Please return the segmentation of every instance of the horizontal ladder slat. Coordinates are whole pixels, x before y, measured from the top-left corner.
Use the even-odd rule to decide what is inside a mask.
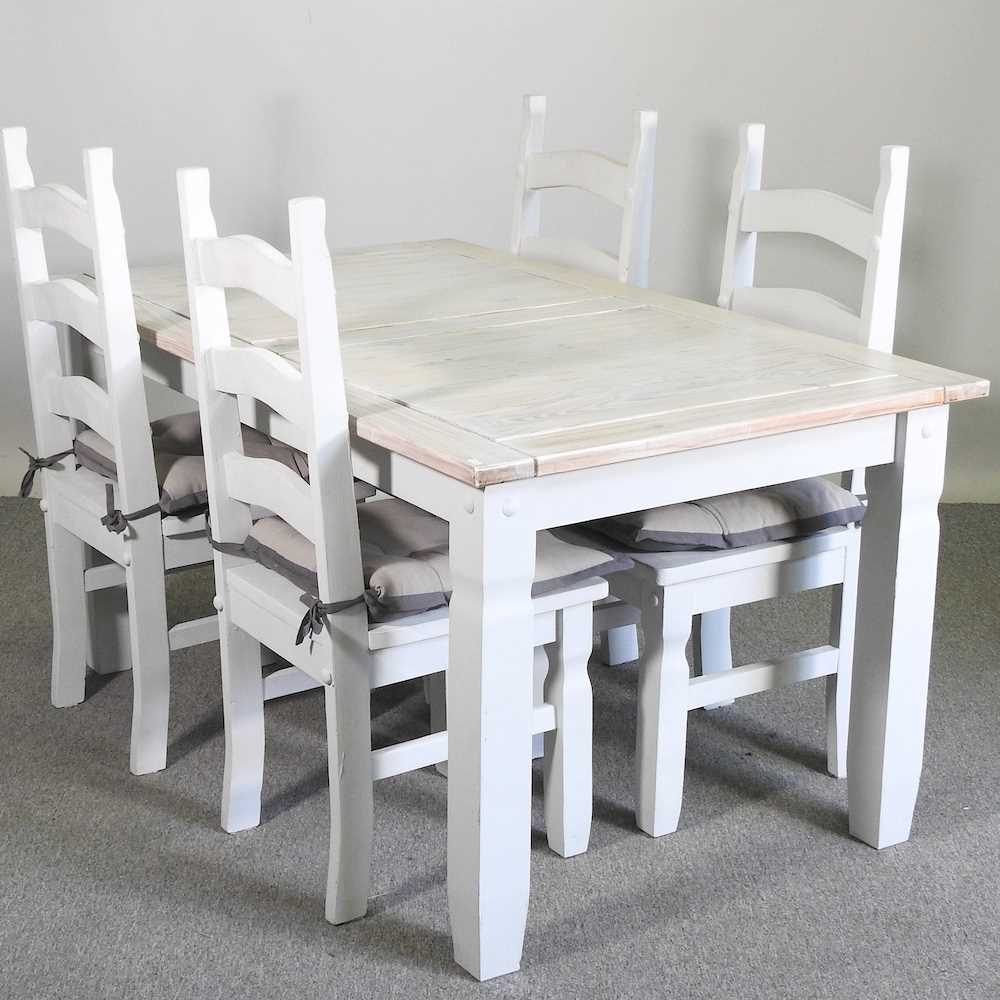
[[[71,188],[60,184],[46,184],[11,192],[17,225],[32,229],[55,229],[67,235],[85,247],[93,249],[94,233],[93,223],[86,200]]]
[[[56,376],[48,381],[48,396],[50,412],[81,421],[108,440],[113,442],[114,436],[112,426],[110,400],[106,392],[90,379],[83,376]]]
[[[248,457],[234,453],[224,455],[223,463],[226,477],[227,493],[237,501],[262,507],[276,514],[311,541],[315,541],[314,515],[309,485],[288,467],[270,459]]]
[[[23,289],[27,319],[44,322],[67,324],[87,338],[90,342],[103,349],[105,344],[98,299],[94,291],[78,281],[70,278],[58,278],[50,281],[25,284]]]
[[[874,231],[874,217],[870,209],[834,193],[816,189],[773,189],[745,192],[739,227],[746,232],[780,232],[809,234],[828,240],[866,260],[871,250]]]
[[[288,362],[272,351],[260,347],[243,347],[213,348],[208,354],[212,382],[217,390],[230,394],[249,396],[259,400],[307,434],[311,424],[307,395],[301,373]]]
[[[690,680],[687,707],[691,710],[811,679],[836,673],[839,653],[836,647],[825,645],[777,659],[748,665],[717,673],[707,674]]]
[[[618,262],[616,258],[605,252],[577,241],[545,237],[524,237],[521,242],[520,253],[525,257],[549,261],[565,266],[578,268],[617,281],[618,273]]]
[[[290,260],[265,241],[249,235],[237,235],[194,242],[199,262],[202,283],[221,288],[242,288],[265,299],[290,316],[296,316],[296,299],[292,264]]]
[[[809,289],[765,287],[741,287],[733,291],[731,307],[735,311],[811,332],[833,337],[851,343],[861,343],[861,329],[859,316],[837,300]]]
[[[526,184],[529,189],[540,189],[570,187],[581,189],[607,200],[620,207],[625,206],[627,166],[595,152],[580,150],[566,150],[535,153],[528,157],[526,167]]]

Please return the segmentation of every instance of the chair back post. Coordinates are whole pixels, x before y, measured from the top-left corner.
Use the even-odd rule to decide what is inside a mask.
[[[72,448],[73,430],[70,424],[52,412],[45,403],[44,386],[50,380],[64,374],[56,324],[31,319],[26,293],[28,285],[48,281],[49,273],[41,228],[25,225],[17,194],[35,189],[35,182],[27,155],[27,134],[23,126],[2,129],[2,141],[12,247],[14,252],[18,296],[36,447],[39,455],[55,454]],[[42,470],[43,495],[46,472]]]
[[[541,193],[529,187],[527,179],[529,159],[532,155],[543,151],[547,101],[543,95],[526,95],[523,100],[521,150],[517,173],[511,245],[511,253],[521,254],[523,239],[538,237],[540,232]]]
[[[756,232],[742,231],[741,224],[743,201],[746,192],[761,189],[765,128],[763,124],[742,124],[739,129],[739,152],[733,176],[729,206],[720,291],[717,304],[723,309],[733,308],[733,293],[736,288],[752,286],[754,281],[756,246]]]
[[[216,390],[210,369],[209,353],[214,349],[231,347],[231,337],[224,289],[203,281],[200,257],[200,244],[217,239],[217,229],[210,201],[210,177],[207,168],[184,168],[177,171],[178,195],[196,374],[211,519],[211,534],[216,541],[239,544],[244,541],[251,526],[249,507],[231,499],[225,487],[224,455],[228,453],[243,454],[238,401],[235,396]],[[244,557],[215,551],[217,585],[222,587],[222,571],[229,565],[244,562]]]
[[[120,203],[114,183],[112,150],[108,148],[85,149],[83,156],[87,200],[93,223],[93,256],[104,348],[105,383],[110,405],[120,510],[133,511],[156,505],[159,499],[149,424],[148,409]]]
[[[364,587],[356,500],[354,490],[348,415],[331,260],[325,236],[325,202],[319,198],[293,199],[288,205],[290,244],[295,286],[301,372],[312,415],[312,446],[309,451],[310,487],[314,516],[317,571],[321,602],[325,603],[347,601],[362,593]],[[331,629],[337,628],[339,616],[332,616]]]
[[[628,164],[622,229],[619,252],[619,280],[643,288],[648,287],[648,280],[652,221],[656,139],[658,116],[654,110],[639,110],[633,114],[633,141]]]
[[[909,148],[902,146],[883,146],[880,151],[880,181],[873,208],[874,230],[871,250],[868,257],[861,313],[862,334],[868,347],[890,353],[893,348],[898,287],[908,170]]]

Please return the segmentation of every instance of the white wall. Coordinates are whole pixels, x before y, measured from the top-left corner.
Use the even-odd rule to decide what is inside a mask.
[[[993,46],[1000,20],[993,0],[839,0],[665,0],[372,3],[365,0],[89,0],[6,0],[0,21],[0,124],[26,124],[37,179],[82,183],[79,150],[86,145],[112,145],[133,263],[179,259],[173,170],[179,165],[210,165],[220,226],[282,238],[283,199],[303,193],[327,197],[330,243],[344,245],[451,236],[502,247],[507,238],[522,93],[549,95],[549,138],[555,145],[591,145],[623,156],[628,148],[630,108],[647,105],[660,111],[652,286],[712,301],[715,297],[737,122],[756,119],[768,123],[765,184],[824,186],[869,204],[875,190],[879,145],[900,142],[912,147],[897,343],[899,353],[1000,380],[1000,342],[995,333],[1000,205],[995,103],[1000,73]],[[32,440],[9,248],[0,240],[0,493],[14,493],[23,468],[16,446]],[[1000,388],[995,399],[955,407],[946,496],[953,499],[1000,500],[1000,469],[994,440],[1000,428]],[[795,236],[762,244],[761,280],[778,284],[802,281],[855,303],[861,291],[856,263]],[[555,197],[548,222],[579,226],[577,205]],[[593,227],[604,236],[609,221],[599,213]]]

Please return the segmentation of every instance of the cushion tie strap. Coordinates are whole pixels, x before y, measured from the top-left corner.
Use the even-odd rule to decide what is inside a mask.
[[[28,459],[28,467],[21,481],[19,494],[20,498],[27,498],[31,492],[36,472],[42,469],[52,468],[56,463],[74,453],[72,449],[45,457],[38,457],[31,455],[26,449],[18,448]]]
[[[365,594],[344,601],[324,603],[312,595],[302,594],[301,601],[308,606],[296,633],[295,646],[301,645],[305,640],[321,633],[326,620],[327,615],[335,614],[361,603],[366,603]],[[247,552],[243,544],[239,543],[217,541],[208,532],[208,540],[213,549],[223,554],[247,557]]]
[[[311,638],[321,633],[325,622],[329,630],[329,624],[326,620],[327,615],[335,614],[366,601],[364,595],[360,595],[354,598],[338,602],[322,603],[318,598],[303,594],[301,599],[303,603],[307,604],[308,608],[300,623],[295,642],[296,646],[300,645],[307,637]]]
[[[100,520],[110,533],[121,534],[126,531],[129,522],[140,519],[161,511],[159,503],[154,504],[133,513],[126,514],[114,507],[114,487],[109,482],[106,486],[106,501],[107,513]]]
[[[207,535],[209,543],[214,550],[224,554],[239,556],[246,556],[246,552],[242,543],[222,542],[216,541],[209,532]]]

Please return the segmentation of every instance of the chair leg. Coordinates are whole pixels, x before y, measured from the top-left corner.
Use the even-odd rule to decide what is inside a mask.
[[[719,673],[731,670],[733,666],[731,640],[731,608],[722,608],[700,614],[694,630],[694,640],[693,647],[696,673],[700,676],[710,673]],[[704,706],[706,711],[734,704],[733,698]]]
[[[855,625],[858,591],[859,545],[856,539],[845,551],[844,583],[833,590],[830,644],[838,647],[838,672],[828,676],[826,692],[828,772],[841,779],[847,776],[847,748],[849,724]]]
[[[599,647],[599,661],[608,666],[616,666],[635,661],[639,658],[638,637],[638,625],[631,624],[611,628],[600,634]]]
[[[137,775],[153,773],[166,767],[170,690],[170,665],[162,545],[159,524],[150,519],[130,527],[136,534],[130,544],[132,564],[126,568],[126,586],[130,623],[130,642],[133,688],[133,708],[130,753],[130,770]]]
[[[370,664],[367,646],[367,611],[361,606],[341,612],[332,628],[333,650],[333,684],[325,686],[331,820],[328,876],[325,915],[329,922],[339,924],[364,916],[368,906],[373,828],[373,789],[371,749]]]
[[[261,645],[249,634],[231,623],[224,606],[219,616],[223,703],[225,726],[225,759],[220,823],[225,831],[232,833],[256,827],[260,821],[265,745],[264,712],[264,688]]]
[[[593,696],[587,668],[592,648],[592,605],[586,604],[560,610],[557,614],[557,640],[546,648],[549,666],[544,688],[544,700],[555,707],[556,729],[544,734],[545,755],[544,770],[544,802],[547,837],[550,848],[564,858],[585,852],[588,846],[592,819],[592,726]]]
[[[441,732],[447,729],[446,671],[424,676],[424,693],[430,709],[430,729],[431,733]],[[447,778],[448,772],[448,762],[444,760],[435,765],[437,771]]]
[[[685,649],[691,630],[692,614],[678,592],[656,588],[645,597],[643,609],[644,648],[640,664],[637,731],[637,825],[654,838],[675,831],[678,824],[682,799],[687,729],[688,697],[690,679]]]
[[[84,588],[85,544],[46,514],[47,553],[52,610],[53,642],[51,685],[51,702],[56,707],[66,707],[78,704],[84,700],[85,690],[87,634],[87,602]]]
[[[540,705],[545,699],[545,688],[546,680],[549,669],[549,659],[545,648],[536,646],[533,653],[533,705]],[[545,734],[537,733],[532,735],[532,760],[542,759],[545,755]]]

